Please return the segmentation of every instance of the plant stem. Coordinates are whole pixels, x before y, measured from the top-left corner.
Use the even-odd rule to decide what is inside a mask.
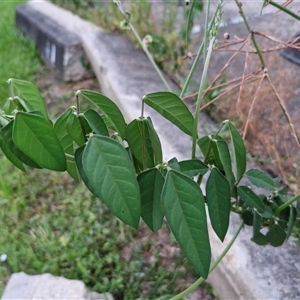
[[[298,20],[300,20],[300,16],[296,14],[292,11],[281,5],[275,2],[271,1],[269,1],[265,0],[264,2],[268,4],[272,5],[277,8],[293,17],[297,19]]]
[[[236,232],[231,240],[224,250],[211,267],[209,271],[209,274],[217,267],[220,262],[224,257],[230,249],[235,241],[244,225],[244,222],[242,221],[239,226]],[[201,277],[196,281],[192,284],[192,285],[182,292],[171,298],[170,300],[178,300],[183,298],[184,297],[185,297],[195,290],[205,279],[202,277]]]
[[[209,46],[207,52],[207,56],[205,62],[201,80],[197,99],[195,115],[193,132],[192,153],[192,158],[195,158],[196,154],[196,146],[198,127],[200,109],[203,97],[203,92],[205,89],[205,85],[207,78],[208,69],[211,56],[213,50],[213,46],[216,38],[214,36],[210,41]]]
[[[76,114],[77,112],[76,118],[78,119],[80,126],[82,132],[84,137],[84,141],[87,142],[87,138],[86,133],[84,126],[84,125],[80,116],[79,117],[80,112],[80,108],[79,97],[80,96],[76,95]]]
[[[186,48],[188,47],[190,35],[190,24],[192,16],[195,3],[195,0],[193,0],[191,4],[191,7],[190,7],[187,19],[186,30]]]
[[[286,202],[278,207],[274,212],[274,215],[278,215],[280,211],[281,211],[292,204],[293,203],[299,199],[300,199],[300,194],[296,195]]]
[[[210,30],[208,30],[208,22],[210,6],[210,0],[208,0],[207,2],[206,9],[205,18],[205,22],[204,39],[204,49],[207,49],[207,43],[209,38],[209,34]],[[205,63],[206,57],[206,52],[204,52],[203,59],[203,63]]]
[[[65,156],[70,159],[70,160],[75,162],[75,157],[74,156],[67,153],[65,153]]]
[[[204,40],[203,40],[200,46],[194,61],[189,73],[186,80],[179,97],[182,98],[185,93],[193,75],[195,70],[204,48]],[[211,30],[214,23],[215,17],[217,12],[216,10],[209,25],[208,29],[209,31]]]
[[[172,92],[172,90],[171,88],[164,77],[160,69],[159,69],[152,56],[145,44],[144,44],[135,28],[129,21],[127,16],[124,11],[120,3],[116,1],[117,2],[114,2],[127,21],[127,23],[137,40],[148,58],[153,67],[162,81],[166,87],[168,91]]]
[[[251,29],[247,19],[244,12],[242,8],[242,3],[237,0],[235,0],[237,7],[238,5],[239,11],[239,12],[248,30],[251,35],[251,39],[255,48],[261,63],[263,69],[265,66],[265,64],[263,56],[261,51],[257,43],[253,32]]]

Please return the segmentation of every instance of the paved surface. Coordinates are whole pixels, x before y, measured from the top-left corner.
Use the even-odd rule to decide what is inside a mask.
[[[73,33],[77,33],[80,39],[100,84],[102,92],[110,97],[120,105],[128,120],[140,116],[141,98],[146,93],[165,90],[164,86],[158,80],[147,59],[141,52],[133,47],[132,43],[122,36],[106,34],[101,30],[79,19],[75,16],[44,1],[31,1],[30,4],[37,10],[56,20],[61,26]],[[221,299],[300,299],[300,251],[292,244],[287,243],[282,248],[264,247],[258,246],[251,242],[251,228],[245,228],[242,234],[228,254],[216,270],[212,273],[210,280],[217,296]],[[166,160],[175,156],[181,159],[188,158],[190,154],[191,139],[183,135],[148,107],[146,114],[150,115],[161,138]],[[229,232],[223,245],[216,238],[211,232],[213,257],[215,259],[225,246],[232,236],[239,221],[232,215]],[[214,123],[201,113],[199,130],[201,134],[205,134],[215,127]],[[232,13],[228,18],[234,18],[236,14]],[[255,18],[253,22],[259,26],[259,22]],[[248,1],[250,9],[253,3]]]

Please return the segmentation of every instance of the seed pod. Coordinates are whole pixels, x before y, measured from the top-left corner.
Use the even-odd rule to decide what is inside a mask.
[[[153,41],[153,39],[151,35],[146,35],[143,39],[143,43],[147,48]]]
[[[230,36],[227,31],[226,33],[225,31],[224,35],[224,39],[229,40],[230,38]]]

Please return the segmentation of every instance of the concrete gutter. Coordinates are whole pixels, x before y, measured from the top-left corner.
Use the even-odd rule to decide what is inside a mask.
[[[145,55],[139,50],[135,49],[132,43],[122,35],[114,35],[106,33],[101,29],[79,18],[71,13],[45,1],[30,1],[27,5],[38,13],[54,21],[71,34],[77,35],[97,77],[103,93],[118,103],[126,117],[127,121],[140,117],[142,95],[152,92],[166,90],[156,75]],[[251,228],[245,228],[240,236],[228,254],[211,275],[209,279],[213,286],[215,294],[221,299],[300,299],[300,251],[293,243],[287,243],[278,249],[268,246],[261,247],[251,242]],[[150,115],[161,139],[166,161],[175,156],[179,159],[189,158],[190,152],[191,139],[185,136],[151,109],[146,107],[146,115]],[[224,243],[220,243],[212,231],[210,230],[213,259],[216,259],[234,234],[239,222],[237,216],[231,216],[231,225]],[[203,135],[212,132],[216,126],[206,115],[200,114],[199,134]],[[171,86],[176,90],[175,86],[170,82]]]

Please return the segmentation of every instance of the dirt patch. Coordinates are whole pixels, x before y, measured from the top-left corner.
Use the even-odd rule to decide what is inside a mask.
[[[57,117],[72,105],[76,105],[76,101],[75,92],[80,89],[85,89],[100,92],[100,87],[98,82],[96,78],[75,82],[64,82],[60,80],[55,72],[46,67],[45,67],[43,71],[36,76],[35,84],[37,85],[44,99],[52,117]]]

